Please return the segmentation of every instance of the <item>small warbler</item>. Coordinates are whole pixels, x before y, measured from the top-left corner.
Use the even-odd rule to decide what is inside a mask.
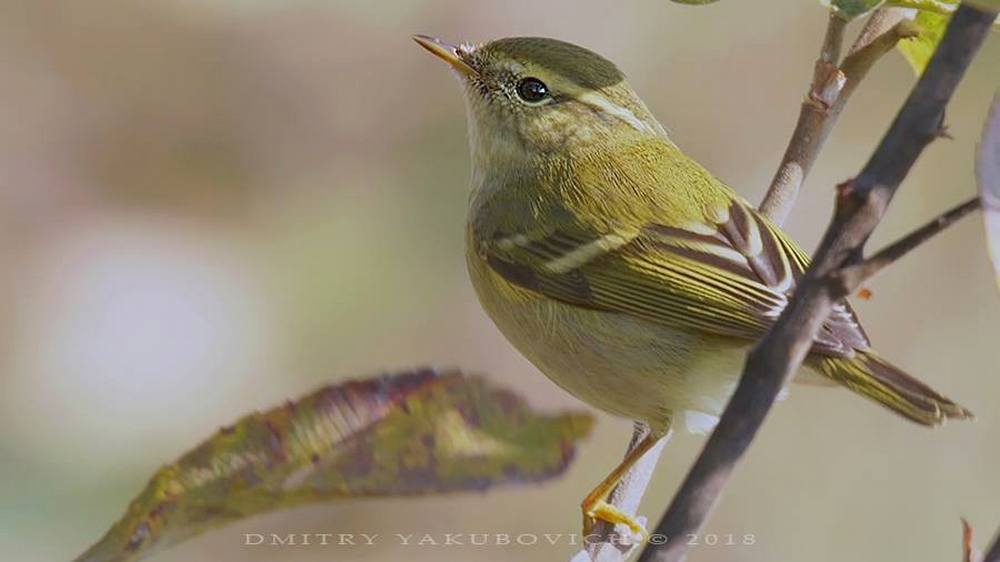
[[[710,430],[735,387],[747,350],[777,319],[810,261],[806,254],[775,225],[676,146],[612,62],[582,47],[547,38],[507,38],[479,45],[451,45],[429,36],[414,36],[419,44],[451,65],[464,85],[473,169],[467,236],[467,267],[482,306],[509,341],[556,384],[602,411],[647,423],[652,431],[583,501],[585,534],[596,519],[628,525],[633,531],[643,532],[634,519],[607,503],[608,494],[634,463],[670,430],[675,417],[682,415],[690,430]],[[870,342],[848,303],[837,306],[816,338],[800,379],[838,383],[918,423],[937,426],[947,418],[969,418],[970,412],[885,361],[870,349]]]

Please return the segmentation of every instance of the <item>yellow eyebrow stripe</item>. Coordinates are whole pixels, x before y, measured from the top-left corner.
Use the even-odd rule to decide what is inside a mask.
[[[623,121],[635,129],[644,132],[655,135],[658,134],[654,127],[639,118],[630,110],[612,102],[598,92],[589,91],[581,94],[576,97],[577,100],[594,109]]]

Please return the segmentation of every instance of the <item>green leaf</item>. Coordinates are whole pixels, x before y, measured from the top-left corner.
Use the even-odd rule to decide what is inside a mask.
[[[481,491],[499,484],[542,481],[562,473],[572,459],[575,442],[589,433],[593,419],[587,414],[540,415],[531,411],[522,399],[479,378],[452,372],[421,370],[328,386],[277,408],[247,416],[221,430],[173,463],[160,469],[103,538],[78,558],[76,562],[122,562],[138,560],[202,532],[251,515],[308,503],[358,497],[428,494],[467,490]]]
[[[897,7],[908,8],[926,11],[942,14],[948,14],[954,11],[960,2],[957,0],[888,0],[886,5]],[[966,3],[976,8],[984,10],[1000,10],[1000,0],[966,0]]]
[[[904,39],[897,44],[898,48],[914,70],[917,75],[921,74],[943,36],[951,15],[959,4],[958,0],[889,0],[886,5],[917,10],[914,21],[920,33],[917,37]],[[972,0],[970,4],[980,8],[994,10],[1000,9],[1000,0]],[[998,19],[994,29],[1000,29],[1000,17]]]
[[[693,5],[703,5],[713,3],[719,0],[672,0],[673,2],[682,4]]]
[[[912,9],[945,15],[952,13],[956,8],[958,4],[958,0],[887,0],[887,6]]]
[[[885,0],[820,0],[821,4],[835,11],[848,20],[858,17],[880,6]]]
[[[983,207],[988,246],[993,265],[997,275],[998,287],[1000,289],[1000,94],[994,97],[993,103],[985,124],[982,138],[978,151],[976,166],[979,192]]]
[[[918,76],[922,73],[941,40],[951,15],[943,15],[926,11],[919,11],[914,20],[914,22],[920,33],[915,37],[903,39],[898,42],[897,47]]]

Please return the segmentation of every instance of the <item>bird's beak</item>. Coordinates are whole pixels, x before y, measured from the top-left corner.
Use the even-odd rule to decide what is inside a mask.
[[[470,76],[476,73],[474,69],[462,58],[460,47],[444,42],[439,39],[425,35],[418,34],[413,36],[414,41],[429,52],[443,60],[463,76]]]

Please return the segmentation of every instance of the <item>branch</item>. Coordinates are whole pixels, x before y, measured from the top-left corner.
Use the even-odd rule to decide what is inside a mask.
[[[801,108],[797,123],[778,169],[759,209],[778,224],[782,224],[791,210],[804,180],[810,171],[819,153],[851,95],[878,59],[891,50],[901,38],[912,36],[915,32],[901,9],[880,9],[870,18],[845,59],[838,67],[838,61],[846,20],[831,11],[826,34],[820,56],[815,65],[813,80]]]
[[[974,197],[945,212],[926,224],[879,251],[859,264],[842,269],[837,275],[843,285],[841,291],[854,292],[850,287],[858,287],[863,282],[876,274],[971,212],[982,207],[980,198]]]
[[[901,22],[911,20],[912,16],[909,10],[897,8],[889,8],[883,7],[875,11],[866,23],[849,52],[850,55],[872,43],[875,39]]]
[[[748,448],[779,392],[800,366],[810,349],[814,338],[834,305],[846,295],[844,285],[832,281],[841,270],[860,262],[865,242],[880,221],[899,185],[925,147],[937,136],[944,109],[997,15],[996,11],[985,11],[963,4],[956,11],[937,50],[873,155],[857,177],[843,186],[838,195],[835,215],[820,245],[813,263],[778,320],[750,353],[738,386],[719,423],[654,532],[667,538],[663,544],[647,544],[639,562],[680,561],[687,551],[687,535],[697,534],[717,501],[737,462]]]
[[[981,562],[1000,562],[1000,531],[998,531],[996,536],[995,536],[992,544],[984,556],[982,557]]]

